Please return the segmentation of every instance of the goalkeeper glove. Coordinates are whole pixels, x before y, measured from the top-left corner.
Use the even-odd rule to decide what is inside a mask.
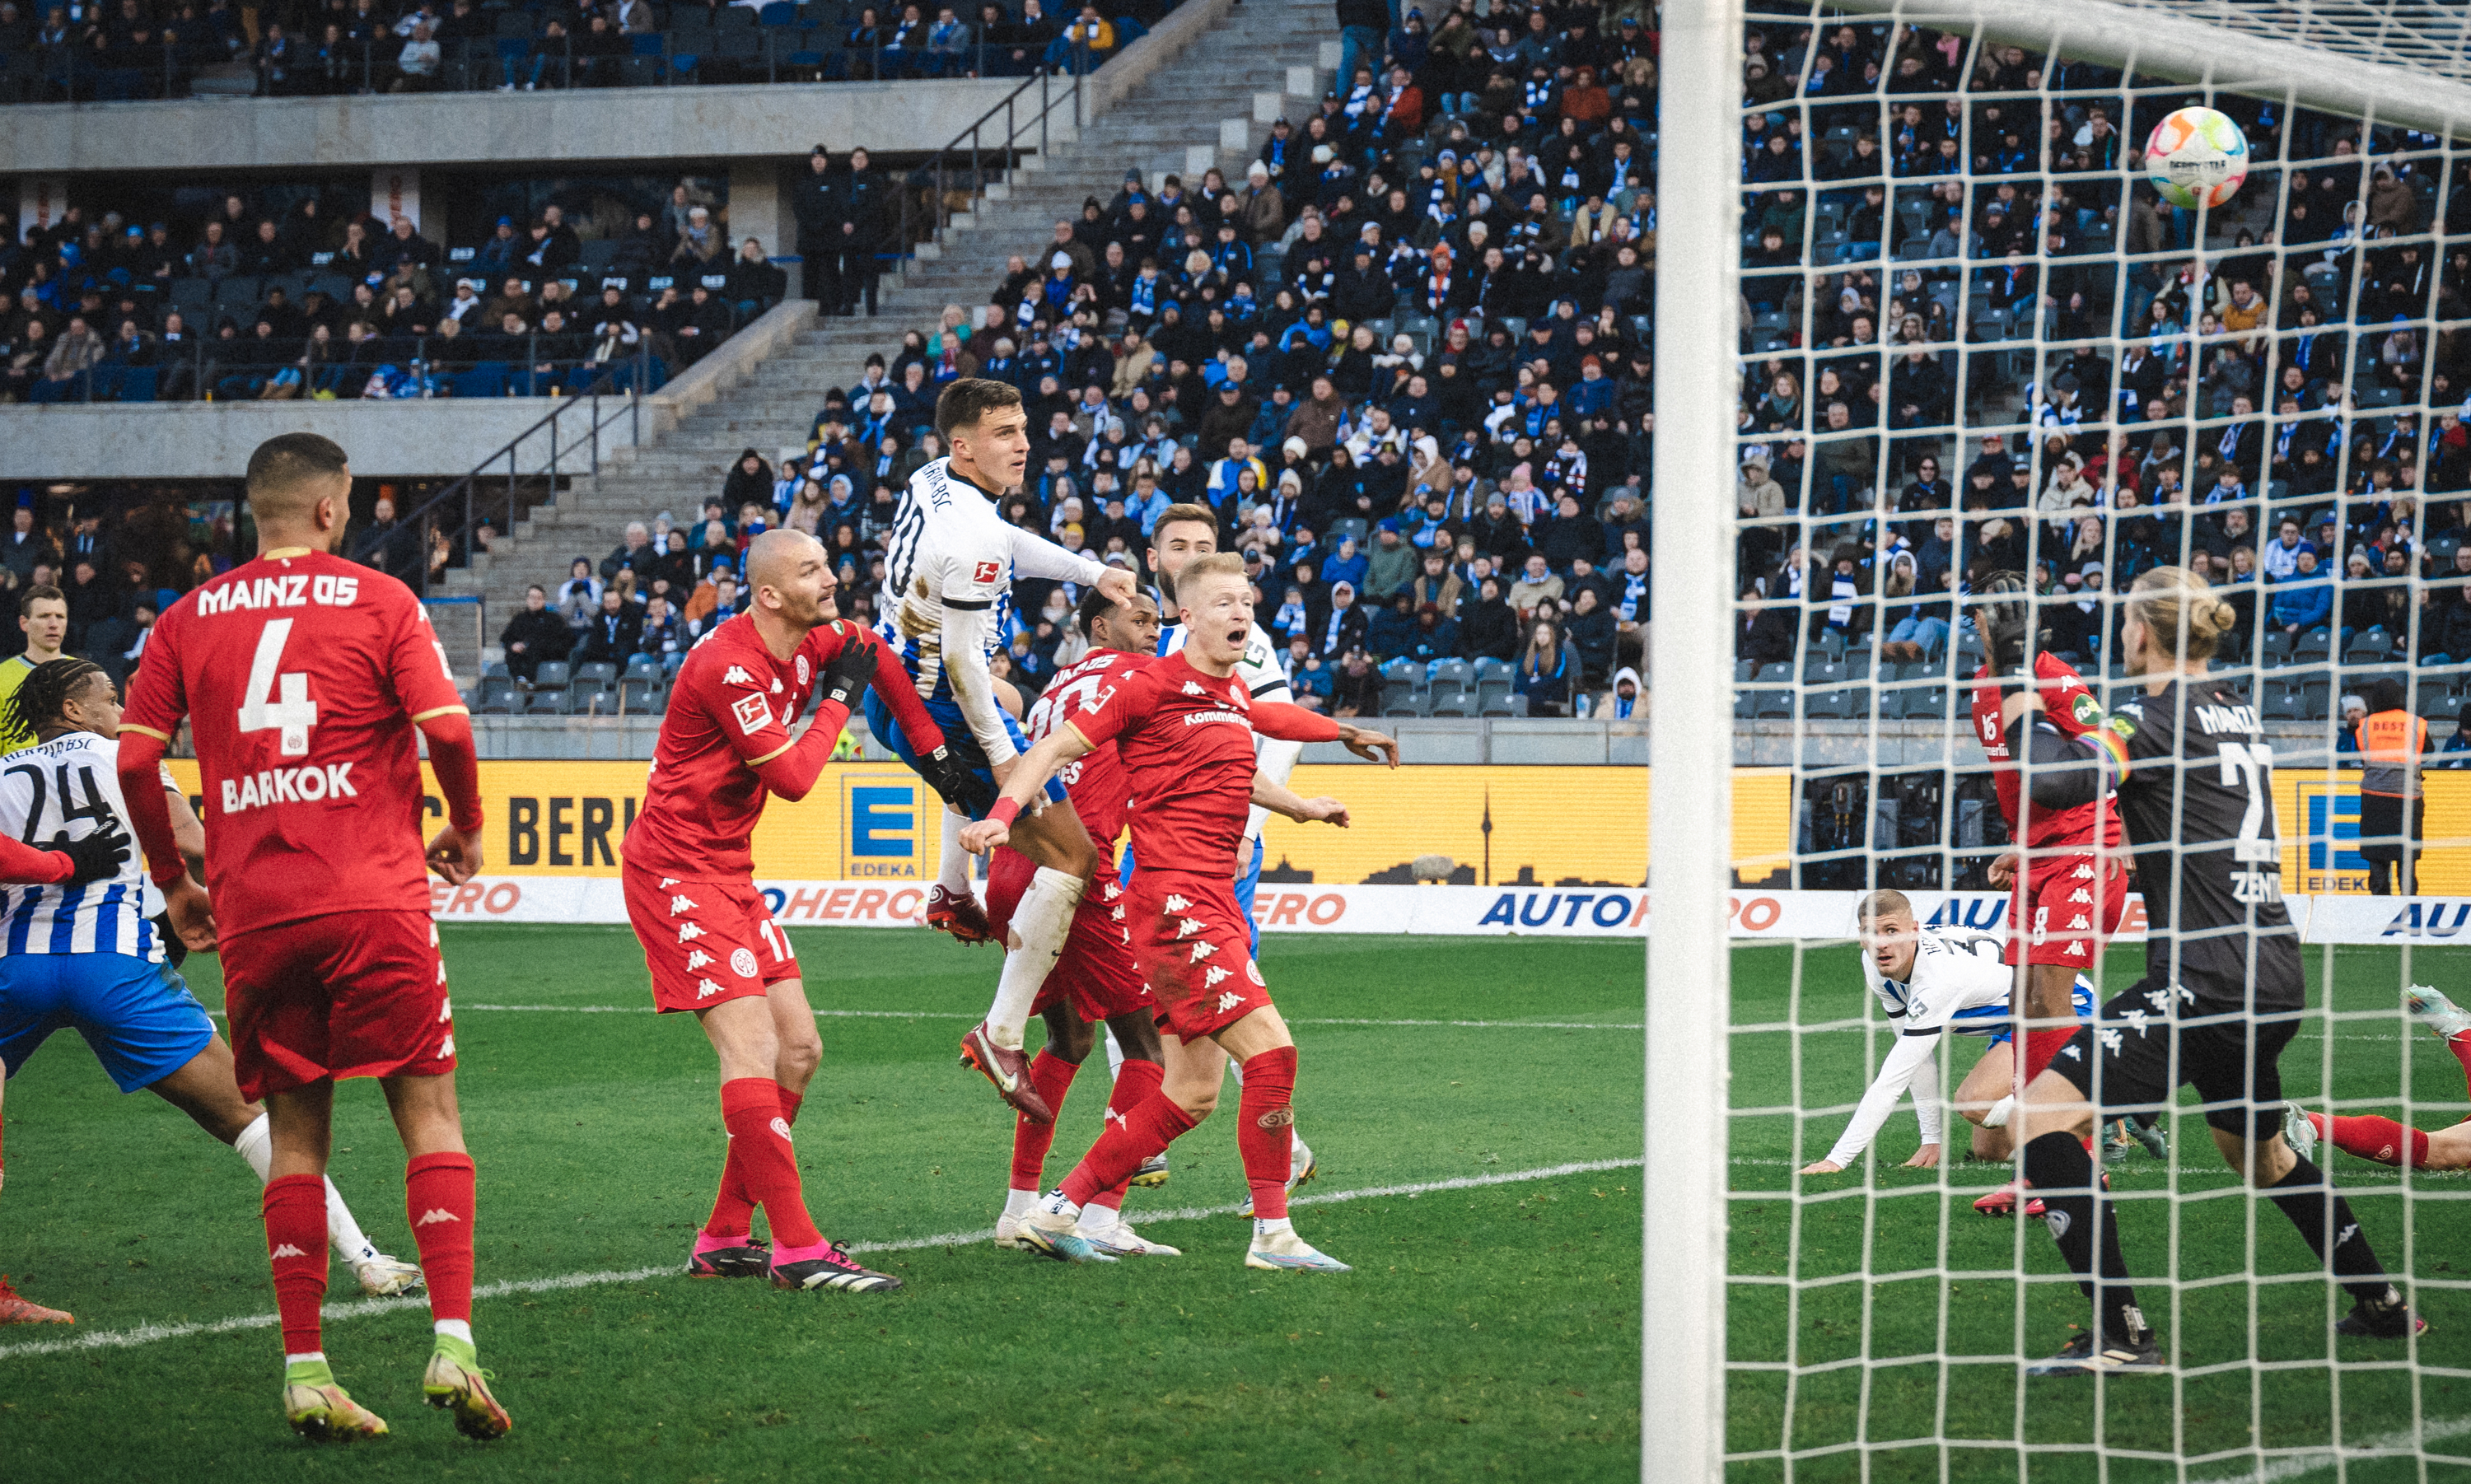
[[[982,819],[993,809],[998,796],[994,788],[974,769],[953,756],[948,746],[940,745],[919,759],[919,768],[923,777],[941,798],[961,810],[973,819]]]
[[[130,856],[132,841],[114,819],[106,828],[73,840],[64,833],[56,836],[44,848],[67,855],[72,867],[68,884],[81,884],[117,876]]]

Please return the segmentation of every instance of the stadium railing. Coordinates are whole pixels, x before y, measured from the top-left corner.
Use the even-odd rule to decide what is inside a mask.
[[[177,401],[233,401],[291,398],[379,399],[371,384],[383,385],[383,399],[421,399],[577,395],[598,386],[620,391],[657,390],[669,375],[667,365],[643,339],[621,359],[555,353],[555,342],[574,342],[576,336],[551,336],[552,353],[544,354],[541,334],[519,338],[382,337],[360,342],[331,342],[332,348],[350,359],[309,360],[306,337],[284,337],[277,341],[195,339],[186,344],[187,356],[142,365],[108,362],[75,373],[64,381],[40,380],[29,388],[28,404]]]

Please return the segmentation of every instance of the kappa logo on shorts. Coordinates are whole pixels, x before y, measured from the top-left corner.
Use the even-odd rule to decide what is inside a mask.
[[[2092,880],[2095,874],[2090,864],[2081,863],[2074,871],[2072,879],[2077,880]]]
[[[451,1000],[441,999],[438,1024],[451,1024]]]
[[[451,1032],[442,1038],[436,1059],[440,1061],[451,1059],[455,1053],[455,1042]]]
[[[2169,989],[2157,989],[2148,992],[2146,999],[2156,1012],[2167,1012],[2170,1007],[2172,998]]]
[[[740,666],[732,665],[725,672],[722,680],[723,684],[743,685],[750,685],[754,683],[753,678],[746,670]]]
[[[697,949],[691,951],[686,965],[686,970],[691,973],[698,971],[707,965],[715,961],[712,956]]]
[[[1205,925],[1200,920],[1188,918],[1179,923],[1176,937],[1181,938],[1202,930]]]
[[[2148,1032],[2149,1018],[2145,1011],[2130,1010],[2124,1017],[2125,1024],[2142,1037]]]
[[[1104,888],[1102,900],[1111,902],[1116,900],[1122,894],[1118,883],[1110,882]]]
[[[2085,954],[2084,944],[2081,941],[2071,941],[2067,946],[2065,952],[2068,955],[2082,957]]]
[[[663,877],[659,883],[659,888],[665,890],[679,883],[679,879],[671,877]]]
[[[2097,1038],[2105,1051],[2115,1055],[2119,1052],[2124,1043],[2124,1037],[2119,1031],[2110,1029],[2097,1030]]]
[[[441,1208],[431,1208],[421,1215],[415,1223],[415,1227],[424,1227],[432,1224],[459,1222],[459,1218],[452,1213]]]
[[[1232,992],[1221,994],[1217,1003],[1217,1011],[1222,1014],[1242,1004],[1242,997]],[[1224,971],[1212,971],[1215,973]]]
[[[1216,945],[1204,941],[1193,943],[1191,956],[1188,962],[1196,963],[1204,960],[1216,951]]]
[[[1205,988],[1213,987],[1226,978],[1232,977],[1231,971],[1222,966],[1213,966],[1207,971],[1205,978]],[[1222,1008],[1228,1007],[1222,1004]]]
[[[722,987],[709,978],[703,978],[698,982],[697,999],[708,998],[722,993]]]
[[[1126,921],[1126,911],[1123,906],[1119,905],[1113,908],[1111,915],[1112,920],[1118,923]]]
[[[2089,929],[2089,918],[2084,914],[2080,913],[2071,918],[2069,925],[2072,930],[2083,930]]]
[[[1191,905],[1188,900],[1177,894],[1170,894],[1163,903],[1164,912],[1170,915],[1184,911]]]
[[[1265,982],[1256,962],[1248,959],[1245,965],[1245,972],[1253,983],[1259,986],[1266,987]]]
[[[669,907],[670,915],[676,915],[681,911],[696,907],[698,904],[690,897],[681,894],[671,896]]]
[[[680,944],[689,943],[705,934],[706,930],[691,921],[680,926],[678,939]]]
[[[730,959],[730,969],[741,978],[751,978],[757,975],[759,966],[755,954],[748,949],[741,947],[733,951]]]

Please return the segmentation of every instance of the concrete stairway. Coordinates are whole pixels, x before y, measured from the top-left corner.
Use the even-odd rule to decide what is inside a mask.
[[[554,585],[577,554],[600,557],[618,546],[625,524],[668,509],[686,522],[720,488],[731,462],[749,445],[772,460],[783,447],[800,444],[827,389],[856,382],[868,353],[895,351],[906,328],[931,328],[945,304],[982,305],[1002,277],[1006,258],[1049,241],[1055,220],[1077,219],[1084,198],[1112,199],[1128,168],[1141,168],[1153,186],[1164,173],[1178,172],[1193,184],[1213,164],[1240,185],[1241,170],[1277,116],[1304,117],[1338,58],[1336,23],[1329,0],[1244,0],[1082,129],[1077,137],[1027,161],[899,273],[882,281],[877,317],[819,320],[796,329],[744,376],[643,444],[604,458],[598,479],[578,479],[467,570],[450,573],[446,592],[485,597],[492,638],[530,582]]]

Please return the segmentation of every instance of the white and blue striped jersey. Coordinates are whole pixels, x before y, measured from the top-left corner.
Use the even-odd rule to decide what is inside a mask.
[[[0,888],[0,944],[7,954],[117,954],[152,962],[164,962],[164,946],[152,919],[165,909],[162,896],[147,876],[142,855],[133,847],[116,878],[80,884],[18,885]],[[117,742],[85,732],[75,732],[9,755],[0,771],[0,831],[38,848],[62,833],[74,840],[99,832],[111,820],[133,840],[134,834],[117,776]],[[177,788],[166,770],[160,774],[165,789]]]

